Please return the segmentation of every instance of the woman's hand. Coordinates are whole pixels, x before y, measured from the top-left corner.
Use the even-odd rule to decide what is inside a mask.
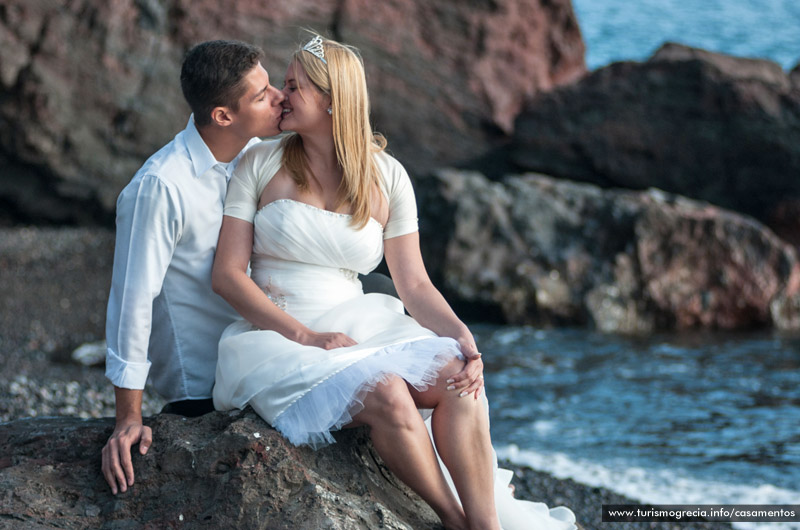
[[[324,333],[310,332],[299,341],[301,344],[313,346],[329,350],[342,347],[355,346],[357,342],[345,334],[337,332],[328,332]]]
[[[474,399],[478,399],[482,392],[484,384],[482,359],[472,336],[468,335],[457,339],[462,353],[468,362],[461,371],[447,380],[448,390],[457,391],[460,398],[474,392]]]

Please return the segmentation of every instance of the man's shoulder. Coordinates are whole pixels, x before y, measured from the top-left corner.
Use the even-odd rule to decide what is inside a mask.
[[[184,142],[180,134],[148,158],[135,174],[134,179],[146,176],[154,177],[168,184],[192,175],[193,168],[191,162],[191,158]]]
[[[192,175],[193,170],[190,157],[184,143],[178,135],[172,140],[147,159],[120,193],[117,202],[134,200],[144,192],[145,196],[162,194],[173,195],[180,192],[183,182],[188,182]]]

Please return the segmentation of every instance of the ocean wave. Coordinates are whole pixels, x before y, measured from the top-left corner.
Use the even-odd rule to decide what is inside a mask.
[[[609,465],[577,459],[562,453],[545,453],[527,449],[520,449],[516,444],[496,448],[498,457],[519,465],[546,472],[559,479],[570,479],[588,486],[605,488],[639,502],[651,504],[796,504],[800,496],[800,491],[786,489],[769,484],[752,485],[727,483],[694,479],[682,474],[680,469],[665,469],[655,470],[626,465],[622,460]],[[734,528],[745,530],[800,530],[800,523],[733,523]]]

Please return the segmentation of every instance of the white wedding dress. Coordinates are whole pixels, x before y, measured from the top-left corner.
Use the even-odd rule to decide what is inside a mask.
[[[217,410],[243,408],[248,404],[294,444],[323,445],[334,441],[330,433],[348,423],[361,408],[361,399],[384,377],[395,373],[420,390],[435,382],[438,370],[460,352],[456,340],[439,337],[405,314],[400,300],[383,294],[364,294],[356,274],[371,272],[383,258],[383,227],[373,218],[359,231],[350,226],[350,215],[332,213],[295,200],[281,199],[260,208],[253,218],[255,236],[250,275],[276,305],[314,330],[343,332],[358,342],[356,346],[326,350],[293,342],[274,331],[258,330],[242,319],[228,327],[220,341],[214,400]],[[575,528],[573,512],[563,507],[549,509],[544,504],[515,500],[508,486],[512,472],[496,468],[495,488],[501,524],[505,530],[528,529],[558,530]]]

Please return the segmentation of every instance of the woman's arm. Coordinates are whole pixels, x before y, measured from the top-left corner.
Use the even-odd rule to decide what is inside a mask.
[[[248,275],[247,270],[252,250],[254,230],[252,223],[234,217],[224,216],[219,237],[212,274],[212,287],[215,293],[219,294],[244,318],[260,329],[273,330],[298,343],[329,349],[357,344],[343,333],[316,333],[276,306]]]
[[[477,398],[483,385],[482,369],[483,365],[473,337],[466,325],[459,319],[441,294],[432,283],[425,268],[420,251],[418,231],[409,234],[385,240],[384,245],[385,258],[398,293],[408,311],[422,326],[431,330],[440,336],[451,337],[459,342],[462,352],[468,361],[463,371],[452,378],[451,386],[462,394],[475,392]]]

